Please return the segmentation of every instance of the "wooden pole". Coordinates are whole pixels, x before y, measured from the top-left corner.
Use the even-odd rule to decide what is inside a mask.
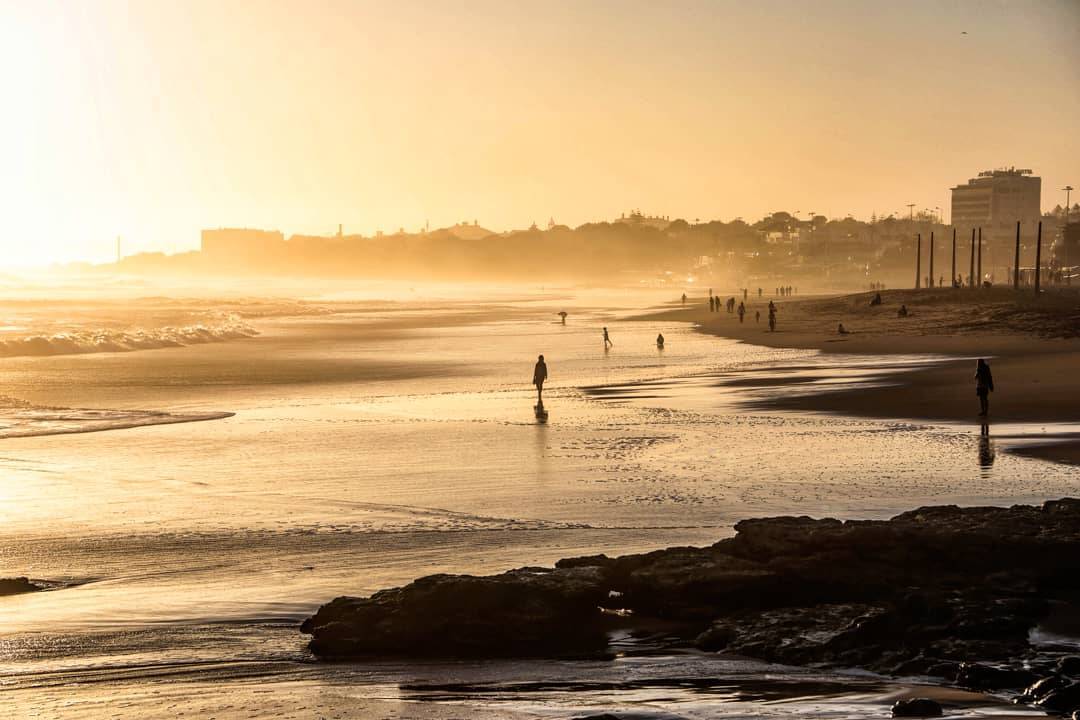
[[[952,247],[952,252],[951,273],[950,286],[956,288],[956,227],[953,228]]]
[[[1040,290],[1041,253],[1042,220],[1038,225],[1035,270],[1035,276],[1034,280],[1036,297],[1038,297]]]
[[[929,267],[928,288],[934,288],[934,231],[931,231],[929,245]]]
[[[978,283],[975,282],[975,229],[971,228],[971,266],[968,270],[968,285],[971,287],[978,287]]]
[[[1013,271],[1014,278],[1014,289],[1019,289],[1019,283],[1020,273],[1019,269],[1020,253],[1020,229],[1021,225],[1020,221],[1017,221],[1016,228],[1015,251]]]
[[[978,242],[977,265],[978,278],[976,286],[981,288],[983,283],[982,262],[981,264],[982,254],[982,238],[981,225],[978,229]]]
[[[915,289],[920,289],[921,285],[921,233],[917,233],[917,255],[916,278]]]

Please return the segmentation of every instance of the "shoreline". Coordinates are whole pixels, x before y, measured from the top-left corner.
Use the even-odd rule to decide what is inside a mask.
[[[1032,638],[1037,629],[1071,638],[1076,627],[1071,609],[1080,589],[1076,579],[1080,533],[1080,500],[1064,498],[1034,506],[990,507],[924,506],[884,520],[852,520],[783,516],[744,520],[735,525],[736,535],[705,547],[679,547],[620,557],[597,555],[561,559],[552,568],[528,566],[489,576],[434,574],[364,597],[340,596],[321,607],[299,627],[311,637],[308,648],[321,661],[533,658],[612,661],[621,655],[697,651],[714,657],[743,658],[795,667],[867,670],[889,678],[923,678],[978,692],[1008,692],[1018,703],[1065,715],[1080,707],[1080,658],[1071,642],[1047,644]]]
[[[1032,310],[1033,298],[1017,298],[1012,292],[951,290],[882,290],[882,305],[870,306],[872,292],[836,296],[791,298],[748,297],[746,322],[740,323],[735,313],[709,311],[707,298],[694,298],[690,306],[665,309],[638,319],[690,321],[701,332],[766,347],[812,349],[825,353],[863,355],[901,355],[930,354],[951,356],[945,361],[895,374],[883,385],[808,394],[777,395],[755,406],[764,409],[835,413],[860,417],[943,421],[983,426],[974,390],[974,359],[988,357],[995,377],[995,391],[990,396],[990,415],[984,420],[991,430],[998,423],[1077,423],[1080,416],[1075,400],[1080,393],[1080,293],[1066,293]],[[1012,450],[1020,455],[1080,466],[1080,435]],[[770,333],[764,319],[770,299],[777,305],[777,331]],[[899,319],[896,312],[903,303],[911,315]],[[1034,332],[1025,332],[1016,325],[1030,321]],[[848,334],[838,334],[838,324],[843,323]],[[757,310],[763,315],[760,323],[753,320]]]

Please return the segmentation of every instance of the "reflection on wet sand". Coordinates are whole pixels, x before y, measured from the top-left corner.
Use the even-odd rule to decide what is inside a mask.
[[[984,421],[981,423],[978,450],[979,465],[982,471],[984,477],[988,476],[988,472],[994,463],[995,457],[995,452],[994,445],[991,439],[988,422]]]

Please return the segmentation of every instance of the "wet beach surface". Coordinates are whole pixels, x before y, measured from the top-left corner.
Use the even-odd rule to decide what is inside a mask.
[[[883,518],[925,503],[1009,504],[1077,494],[1075,469],[999,451],[1076,428],[1022,426],[982,439],[977,425],[863,419],[768,409],[770,393],[816,393],[833,386],[895,382],[893,373],[941,361],[936,357],[860,358],[752,346],[696,333],[689,324],[621,320],[645,301],[628,296],[574,301],[549,297],[428,308],[354,305],[325,315],[259,319],[257,336],[223,343],[140,352],[8,359],[8,394],[39,407],[85,407],[123,411],[236,413],[227,419],[78,435],[5,439],[0,449],[3,573],[53,580],[61,589],[1,599],[0,690],[27,717],[293,716],[560,717],[619,707],[697,717],[781,716],[856,717],[882,713],[900,686],[880,679],[804,671],[701,655],[628,657],[615,663],[319,664],[311,662],[295,624],[337,594],[365,594],[434,572],[489,572],[597,552],[619,554],[680,544],[708,544],[728,534],[737,519],[778,513]],[[548,358],[547,423],[537,423],[528,382],[537,352]],[[968,698],[960,715],[1002,713],[1005,708]],[[598,328],[608,325],[616,346],[604,353]],[[572,311],[565,327],[553,315],[566,306]],[[668,342],[660,352],[653,339],[662,330]]]

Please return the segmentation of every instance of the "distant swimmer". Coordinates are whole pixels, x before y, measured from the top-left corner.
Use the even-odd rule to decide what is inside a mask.
[[[979,416],[986,416],[988,413],[988,394],[994,390],[994,384],[990,368],[984,359],[978,359],[975,376],[976,384],[976,393],[979,398],[980,406]]]
[[[908,309],[906,308],[906,304],[902,304],[898,310],[897,315],[900,318],[904,318],[908,316]]]
[[[663,349],[665,344],[665,340],[663,335],[662,334],[658,334],[656,341],[657,346],[659,349]]]
[[[605,349],[609,348],[609,347],[613,346],[613,342],[610,339],[608,330],[605,326],[603,329],[603,340]]]
[[[568,314],[566,311],[561,311],[557,314],[560,316],[562,324],[565,325],[566,323],[566,318]]]
[[[542,393],[543,385],[547,378],[548,374],[544,356],[540,354],[534,368],[533,384],[537,388],[538,396],[538,405],[542,407]]]
[[[838,334],[843,335],[849,334],[849,332],[847,331],[842,323],[839,323],[838,328]]]

